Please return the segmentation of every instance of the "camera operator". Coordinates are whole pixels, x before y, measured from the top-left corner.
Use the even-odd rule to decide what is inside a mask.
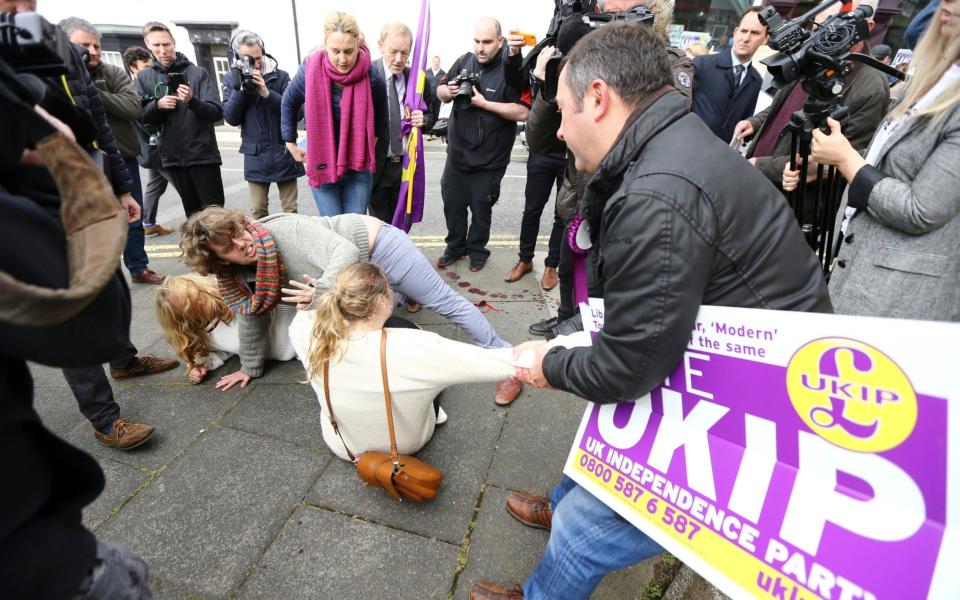
[[[107,120],[132,182],[132,194],[141,210],[141,218],[130,224],[123,256],[123,260],[134,282],[148,284],[160,284],[164,278],[149,268],[149,260],[144,248],[143,207],[142,189],[137,158],[140,148],[136,125],[140,115],[140,99],[132,81],[122,68],[101,61],[101,36],[97,29],[86,20],[71,17],[60,21],[59,26],[69,37],[71,42],[86,49],[88,56],[86,66],[97,88],[105,110]]]
[[[534,354],[532,369],[518,369],[519,378],[538,387],[553,387],[599,403],[632,402],[662,383],[681,359],[702,304],[766,309],[831,312],[823,276],[788,207],[774,187],[710,132],[702,120],[688,112],[686,99],[672,88],[670,65],[658,34],[639,24],[611,24],[590,33],[571,52],[560,75],[557,99],[563,118],[559,133],[575,156],[578,171],[591,175],[580,204],[594,251],[589,255],[588,274],[591,296],[604,303],[605,323],[590,347],[550,348],[542,341],[515,346],[514,357],[531,350]],[[663,551],[653,540],[571,479],[565,477],[548,498],[518,492],[508,497],[507,510],[524,525],[551,530],[545,554],[523,587],[474,582],[469,593],[471,599],[507,599],[588,598],[606,573],[635,564]]]
[[[455,61],[437,88],[437,96],[444,104],[456,98],[448,127],[448,154],[441,182],[441,190],[447,227],[446,248],[436,265],[441,268],[451,265],[464,256],[470,256],[470,271],[475,272],[484,268],[490,252],[486,247],[490,233],[492,208],[499,198],[501,181],[505,173],[516,136],[516,122],[527,120],[529,105],[521,99],[521,89],[507,81],[504,63],[514,63],[513,68],[518,68],[522,58],[519,53],[511,55],[506,47],[500,23],[491,16],[476,22],[474,33],[474,52],[465,54]],[[468,223],[468,208],[473,217]]]
[[[256,220],[268,215],[268,196],[270,184],[276,183],[283,212],[298,213],[297,179],[305,174],[303,165],[292,158],[281,137],[280,126],[281,98],[290,81],[289,73],[279,69],[276,60],[265,52],[263,40],[251,31],[237,31],[231,41],[231,50],[239,65],[230,69],[223,79],[223,119],[231,125],[240,127],[242,140],[240,151],[244,156],[244,176],[249,188],[251,213]]]
[[[35,105],[35,98],[6,63],[0,59],[0,109],[6,118],[0,120],[0,213],[0,237],[15,250],[0,254],[0,423],[0,477],[5,483],[0,491],[0,598],[149,598],[146,564],[123,546],[99,540],[82,525],[82,510],[104,490],[104,475],[94,459],[46,430],[33,406],[33,384],[26,360],[64,368],[110,359],[123,349],[130,320],[130,297],[116,258],[122,249],[127,218],[118,205],[109,184],[79,148],[69,128]],[[90,119],[80,108],[74,108],[78,119]],[[2,2],[0,10],[10,10],[10,3]]]
[[[144,104],[142,112],[142,123],[163,129],[158,142],[162,165],[169,173],[171,180],[180,196],[187,217],[211,204],[224,206],[224,193],[220,168],[222,162],[216,139],[214,125],[223,118],[222,106],[213,81],[206,70],[193,64],[182,54],[176,51],[175,41],[168,27],[158,22],[149,22],[143,28],[145,43],[155,58],[151,67],[138,73],[138,83],[141,95],[154,98]],[[170,89],[173,80],[175,89]]]
[[[753,139],[746,156],[771,181],[780,188],[784,167],[789,163],[791,150],[791,134],[787,127],[793,113],[802,109],[808,98],[807,91],[796,81],[779,90],[770,107],[748,119],[739,122],[734,131],[734,138]],[[857,150],[865,149],[887,111],[890,101],[889,88],[883,73],[859,63],[855,63],[854,70],[845,78],[846,86],[839,102],[849,109],[849,119],[845,133]],[[802,217],[805,224],[813,219],[820,185],[807,185],[804,206],[808,209]],[[818,15],[816,21],[821,22],[840,11],[840,5],[836,4]],[[854,1],[853,9],[862,4],[876,9],[877,0]],[[852,47],[851,52],[862,52],[867,44],[862,42]],[[811,180],[816,177],[817,168],[809,168]],[[872,29],[875,25],[873,19],[868,19],[868,26]]]

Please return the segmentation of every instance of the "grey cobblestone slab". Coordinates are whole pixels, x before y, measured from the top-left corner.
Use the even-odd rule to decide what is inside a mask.
[[[112,511],[118,507],[125,501],[151,477],[154,473],[109,460],[100,459],[99,463],[104,472],[106,483],[103,491],[94,502],[83,508],[83,523],[89,530],[94,530],[98,527],[111,515]]]
[[[323,449],[323,454],[330,455],[321,437],[320,418],[320,411],[316,396],[311,387],[305,384],[295,385],[272,385],[257,383],[253,389],[222,421],[222,426],[249,432],[313,449]]]
[[[247,433],[215,427],[102,528],[98,533],[107,539],[126,544],[147,561],[154,577],[184,589],[190,589],[203,598],[223,598],[240,585],[247,571],[280,528],[324,466],[325,458],[288,444]]]

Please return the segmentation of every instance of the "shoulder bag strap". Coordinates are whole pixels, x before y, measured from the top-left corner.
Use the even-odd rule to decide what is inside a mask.
[[[334,415],[330,399],[329,384],[329,360],[325,361],[323,366],[324,386],[324,396],[328,412],[328,417],[335,432],[341,440],[341,441],[351,461],[356,462],[356,458],[348,448],[339,430],[337,422]]]
[[[386,365],[386,349],[387,335],[386,330],[384,327],[381,331],[380,354],[380,362],[385,401],[390,440],[391,456],[394,466],[394,473],[398,472],[400,467],[399,460],[399,456],[396,442],[393,417],[392,416],[392,404],[391,395],[389,389]]]

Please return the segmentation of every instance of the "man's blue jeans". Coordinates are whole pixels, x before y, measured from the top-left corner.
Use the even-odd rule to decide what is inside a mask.
[[[584,599],[589,597],[605,574],[637,563],[665,551],[658,544],[565,475],[563,479],[551,492],[553,514],[549,542],[537,567],[524,584],[524,595],[527,600],[552,599]]]
[[[123,255],[123,261],[131,276],[140,275],[148,266],[148,257],[145,251],[145,237],[142,219],[128,225],[128,233]],[[141,182],[139,171],[139,164],[134,157],[123,160],[133,182],[133,189],[131,194],[143,211],[143,202]]]
[[[369,172],[363,172],[351,171],[342,176],[336,183],[324,184],[318,188],[310,187],[319,212],[321,216],[336,216],[349,213],[366,214],[367,206],[371,195],[373,180],[373,174]]]

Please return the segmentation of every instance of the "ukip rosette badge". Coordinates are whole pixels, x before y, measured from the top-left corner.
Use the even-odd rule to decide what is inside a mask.
[[[856,340],[836,337],[818,339],[803,345],[791,358],[787,370],[787,390],[794,409],[811,431],[837,446],[859,452],[881,452],[897,447],[909,437],[917,422],[918,406],[915,390],[903,370],[892,360],[876,348]]]

